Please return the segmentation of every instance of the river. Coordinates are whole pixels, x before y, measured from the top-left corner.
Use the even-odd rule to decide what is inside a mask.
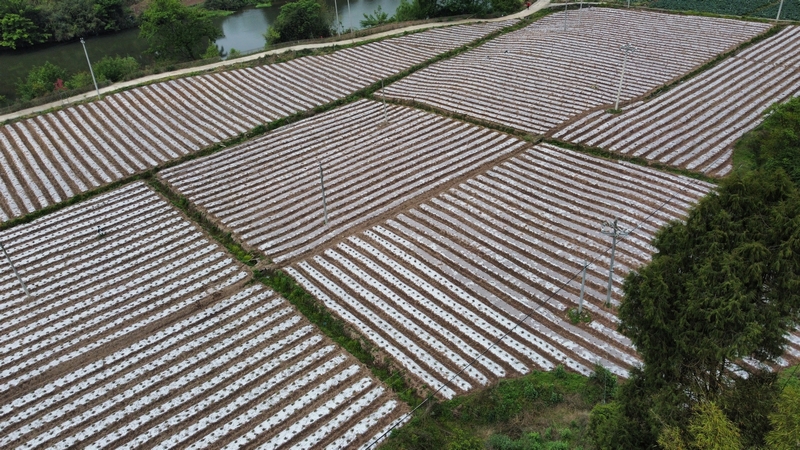
[[[66,69],[70,74],[87,70],[86,59],[79,41],[46,45],[27,50],[0,52],[0,65],[2,72],[0,79],[0,94],[10,99],[15,98],[15,86],[18,80],[24,78],[31,67],[43,64],[48,61]],[[286,2],[274,2],[270,8],[248,8],[227,16],[215,18],[215,22],[221,26],[224,36],[217,41],[217,45],[227,53],[232,49],[247,53],[264,48],[265,39],[263,35],[278,16],[280,8]],[[138,37],[138,29],[134,28],[116,33],[86,39],[86,46],[90,57],[94,62],[106,56],[132,56],[144,64],[150,61],[142,54],[147,47],[146,42]],[[372,14],[380,4],[383,11],[390,15],[394,13],[401,0],[350,0],[350,12],[349,14],[347,0],[325,0],[333,17],[337,8],[342,29],[354,28],[359,29],[363,14]],[[332,27],[336,20],[332,17]]]

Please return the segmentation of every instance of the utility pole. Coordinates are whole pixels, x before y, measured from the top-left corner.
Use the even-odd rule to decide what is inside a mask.
[[[93,81],[95,87],[98,100],[101,98],[95,76],[93,72],[93,70],[85,45],[85,41],[83,37],[81,37],[80,40],[81,43],[84,51]]]
[[[637,49],[629,43],[620,47],[620,48],[624,53],[624,58],[623,63],[620,80],[618,88],[614,110],[618,110],[620,98],[624,77],[628,55]]]
[[[385,81],[381,80],[381,91],[383,99],[383,105],[384,121],[384,125],[388,124],[388,117],[387,112],[386,99],[384,87],[384,82]]]
[[[581,291],[580,294],[578,310],[578,316],[580,317],[582,310],[583,303],[584,299],[585,285],[586,275],[586,271],[589,265],[588,261],[584,261],[582,273]]]
[[[27,297],[30,297],[30,293],[27,287],[18,273],[11,259],[1,241],[0,243],[0,248],[5,256],[8,262],[11,267],[13,272],[24,291]]]
[[[567,29],[567,15],[568,5],[565,1],[565,6],[564,23],[564,30],[566,33]]]
[[[609,276],[607,296],[605,305],[607,307],[611,305],[611,299],[613,279],[614,267],[615,252],[617,240],[618,238],[625,237],[629,234],[631,230],[618,227],[618,217],[612,222],[608,221],[604,222],[601,229],[601,233],[612,237],[612,248],[610,262]]]
[[[781,0],[778,11],[776,18],[776,23],[779,19],[780,20],[781,11],[782,11],[783,0]]]
[[[324,219],[326,227],[328,224],[328,219],[326,199],[324,184],[323,169],[322,170],[321,160],[317,159],[319,170],[321,186],[322,197],[324,212]]]

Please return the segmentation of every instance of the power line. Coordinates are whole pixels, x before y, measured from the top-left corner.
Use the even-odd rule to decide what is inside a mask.
[[[544,301],[521,319],[517,321],[513,327],[507,331],[477,356],[475,357],[457,373],[453,375],[440,385],[434,392],[430,394],[418,405],[410,411],[399,418],[384,432],[367,445],[365,449],[369,449],[376,445],[401,422],[407,417],[411,416],[414,412],[423,406],[454,379],[459,376],[466,370],[471,367],[490,350],[496,346],[534,314],[547,304],[553,297],[559,293],[567,286],[574,281],[583,270],[608,252],[612,248],[610,247],[603,252],[597,255],[589,262],[585,262],[580,271],[576,272],[555,291],[548,296]],[[659,212],[677,196],[679,192],[685,192],[687,188],[697,183],[696,179],[688,186],[681,188],[680,191],[676,191],[657,208],[632,229],[627,232],[623,238],[638,230],[641,226]]]

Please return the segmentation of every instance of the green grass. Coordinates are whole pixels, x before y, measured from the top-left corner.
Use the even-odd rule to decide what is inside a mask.
[[[616,386],[616,378],[604,369],[600,369],[597,376],[588,377],[568,372],[560,367],[548,372],[536,371],[517,379],[507,379],[480,391],[442,402],[432,400],[415,412],[413,417],[405,426],[392,432],[382,449],[472,449],[523,450],[588,449],[593,447],[587,431],[589,414],[595,404],[612,399]]]

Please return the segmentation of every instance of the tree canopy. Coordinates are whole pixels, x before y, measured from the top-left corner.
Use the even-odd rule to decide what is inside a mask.
[[[777,104],[767,110],[765,120],[759,127],[747,134],[737,143],[735,159],[737,163],[751,163],[756,167],[772,171],[780,168],[786,172],[796,185],[800,186],[800,98],[794,98],[783,104]]]
[[[628,275],[624,283],[625,297],[620,307],[620,331],[630,339],[643,359],[643,366],[632,371],[630,380],[621,388],[617,427],[606,427],[623,437],[623,447],[652,447],[664,426],[675,426],[687,431],[694,406],[706,402],[716,402],[741,431],[744,445],[761,445],[767,428],[766,413],[774,402],[775,376],[759,368],[759,363],[773,363],[783,354],[787,333],[800,321],[800,194],[787,175],[779,171],[738,172],[723,180],[716,191],[705,198],[690,212],[686,222],[673,222],[657,233],[653,243],[657,251],[650,264]],[[736,371],[748,373],[745,377],[737,376]]]
[[[150,46],[148,51],[156,55],[159,59],[176,60],[190,60],[197,59],[208,47],[209,43],[222,36],[222,30],[212,22],[211,15],[203,9],[184,6],[179,0],[153,0],[141,16],[140,36],[148,41]]]
[[[268,44],[332,36],[326,5],[318,0],[300,0],[283,5],[275,22],[270,28],[266,36]]]

